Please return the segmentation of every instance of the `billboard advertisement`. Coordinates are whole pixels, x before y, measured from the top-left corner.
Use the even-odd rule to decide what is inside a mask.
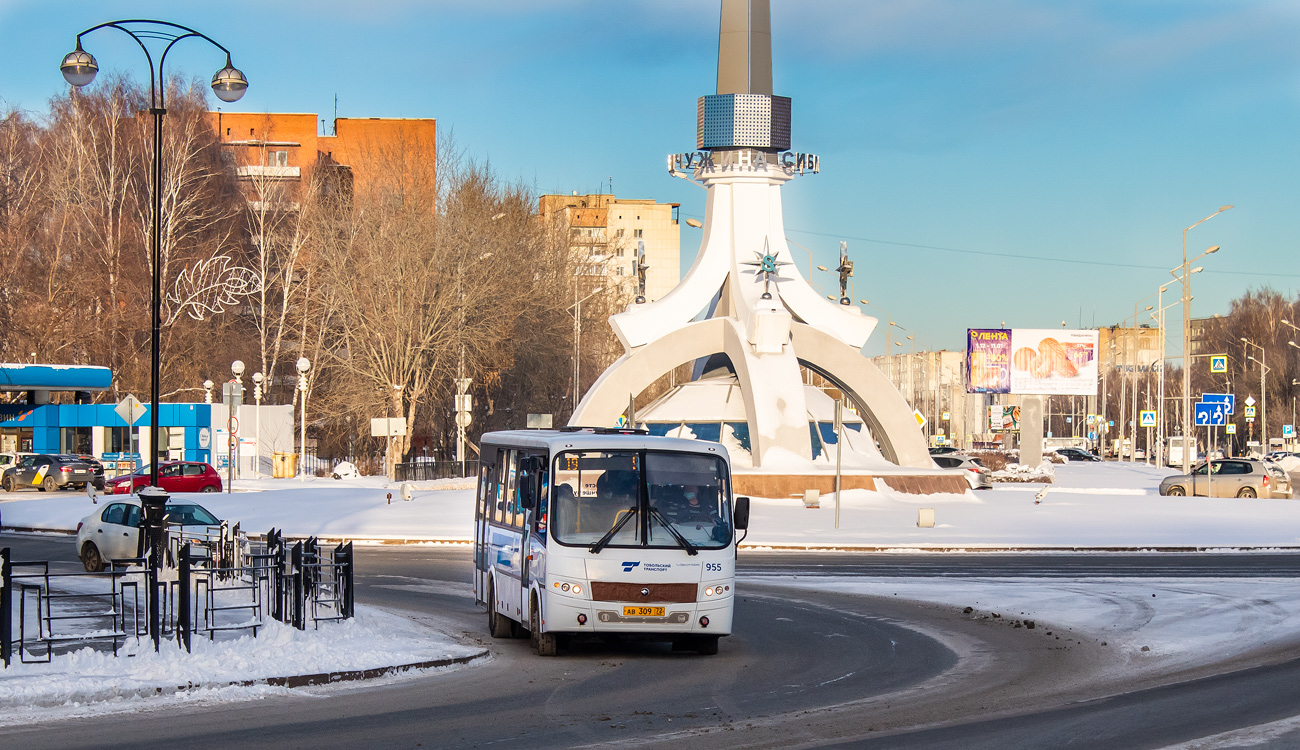
[[[968,381],[968,393],[1010,393],[1012,346],[1011,335],[1012,331],[1004,329],[968,329],[967,365]]]
[[[1011,334],[1012,359],[1011,374],[1011,394],[1092,395],[1097,394],[1099,333],[1095,330],[1037,329],[1012,329]]]
[[[988,407],[988,432],[1014,432],[1019,430],[1020,406],[1011,406],[996,405]]]
[[[1097,394],[1099,335],[1097,330],[1037,329],[968,329],[967,366],[969,392],[1038,395],[1093,395]]]

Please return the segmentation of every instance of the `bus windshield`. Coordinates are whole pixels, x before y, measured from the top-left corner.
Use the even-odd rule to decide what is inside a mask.
[[[715,456],[688,453],[587,451],[561,453],[555,461],[552,530],[556,542],[567,545],[590,546],[595,553],[604,547],[679,547],[689,550],[723,548],[732,538],[730,495],[725,462]]]

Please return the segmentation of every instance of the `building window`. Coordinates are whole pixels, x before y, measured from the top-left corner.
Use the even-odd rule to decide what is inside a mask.
[[[279,150],[277,151],[270,151],[267,156],[268,162],[268,166],[287,166],[287,160],[288,152],[283,150]]]
[[[625,273],[625,269],[622,265],[617,268],[617,274],[618,276],[622,276],[626,275]]]
[[[616,251],[616,256],[621,257],[625,256],[624,255],[624,249],[622,248],[617,248]]]
[[[636,238],[642,238],[643,236],[643,230],[639,228],[634,230],[634,235],[632,235]]]
[[[622,228],[616,230],[616,237],[620,237],[620,238],[624,236],[624,229],[620,229]]]

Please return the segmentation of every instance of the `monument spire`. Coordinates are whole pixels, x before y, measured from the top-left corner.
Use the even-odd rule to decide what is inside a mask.
[[[772,77],[770,0],[722,0],[720,26],[717,94],[773,94]]]

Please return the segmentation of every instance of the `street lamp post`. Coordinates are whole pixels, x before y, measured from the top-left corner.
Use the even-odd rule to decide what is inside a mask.
[[[1267,417],[1267,404],[1266,375],[1269,370],[1265,363],[1266,357],[1266,350],[1261,346],[1241,336],[1242,343],[1255,348],[1261,351],[1260,359],[1256,359],[1253,355],[1247,355],[1247,359],[1254,361],[1260,365],[1261,391],[1261,415],[1259,420],[1261,427],[1261,455],[1266,454],[1268,450]]]
[[[245,364],[240,360],[234,360],[231,365],[234,386],[226,403],[228,411],[228,484],[227,489],[228,493],[233,493],[233,485],[236,474],[239,455],[238,446],[238,413],[239,407],[242,403],[242,375],[245,370]]]
[[[205,404],[212,404],[212,390],[215,384],[212,380],[206,379],[203,384],[205,391]]]
[[[1184,445],[1183,450],[1183,474],[1190,473],[1191,465],[1188,444],[1191,434],[1190,361],[1190,303],[1191,299],[1189,270],[1190,264],[1187,254],[1187,233],[1192,229],[1234,206],[1229,204],[1220,207],[1217,211],[1183,230],[1182,237],[1182,247],[1183,261],[1180,267],[1182,271],[1183,353],[1183,402],[1182,429]],[[1215,245],[1197,258],[1217,251],[1220,247]]]
[[[264,380],[264,375],[260,372],[256,372],[251,376],[254,383],[254,394],[256,405],[255,414],[255,442],[256,444],[254,462],[254,479],[260,478],[260,456],[262,451],[262,447],[260,441],[260,407],[262,395],[262,384]]]
[[[1165,422],[1165,380],[1166,358],[1166,337],[1165,314],[1166,310],[1178,303],[1173,301],[1169,306],[1163,305],[1163,293],[1167,287],[1177,282],[1172,281],[1158,287],[1156,309],[1152,314],[1158,324],[1158,343],[1160,354],[1160,363],[1157,406],[1158,413],[1157,438],[1157,443],[1159,451],[1159,466],[1167,465],[1167,440]],[[1194,272],[1201,269],[1193,269]]]
[[[581,323],[581,304],[602,291],[604,287],[598,287],[583,298],[577,300],[577,289],[575,284],[575,303],[566,309],[574,311],[574,341],[573,364],[573,395],[572,410],[576,411],[578,403],[581,397],[580,380],[580,345]]]
[[[299,358],[296,363],[296,368],[299,374],[298,381],[298,388],[300,392],[301,415],[300,434],[300,454],[298,467],[300,480],[305,482],[305,475],[304,471],[306,454],[305,429],[306,421],[306,403],[308,384],[308,372],[312,366],[309,359],[304,356]]]
[[[82,37],[101,28],[115,28],[131,36],[143,50],[150,67],[150,112],[153,116],[153,161],[151,173],[152,193],[151,207],[152,315],[151,347],[150,456],[150,484],[158,487],[158,433],[160,376],[162,173],[162,124],[166,109],[166,86],[164,71],[166,56],[177,42],[192,37],[203,39],[226,53],[226,64],[212,77],[211,86],[216,96],[224,102],[238,101],[249,86],[244,74],[232,66],[229,50],[206,35],[184,26],[168,22],[143,19],[130,19],[99,24],[77,34],[76,49],[63,58],[60,68],[65,80],[74,87],[81,88],[91,83],[99,70],[95,57],[82,49]],[[165,41],[166,45],[156,64],[145,43],[145,39]]]

